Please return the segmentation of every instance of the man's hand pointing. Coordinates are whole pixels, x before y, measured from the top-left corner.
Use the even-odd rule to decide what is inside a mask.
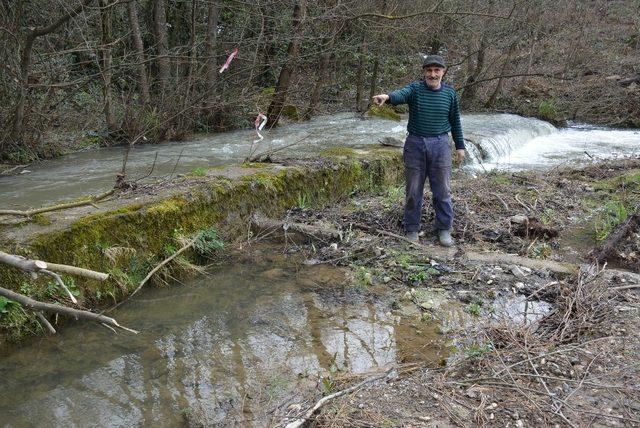
[[[389,99],[389,95],[385,94],[380,94],[373,97],[373,101],[377,106],[381,106],[382,105]]]

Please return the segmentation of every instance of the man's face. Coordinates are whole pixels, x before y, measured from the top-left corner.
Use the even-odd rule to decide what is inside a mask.
[[[445,72],[445,68],[434,65],[430,65],[424,68],[424,77],[427,84],[431,89],[440,89],[441,82]]]

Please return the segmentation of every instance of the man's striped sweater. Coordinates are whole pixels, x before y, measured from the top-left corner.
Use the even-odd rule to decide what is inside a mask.
[[[437,136],[451,131],[456,149],[465,149],[460,117],[460,113],[458,97],[453,87],[442,83],[440,89],[436,90],[429,88],[423,79],[409,84],[403,88],[389,94],[389,101],[390,105],[409,104],[409,118],[407,129],[410,134],[425,137]]]

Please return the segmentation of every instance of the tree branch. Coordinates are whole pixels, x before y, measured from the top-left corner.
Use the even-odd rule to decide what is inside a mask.
[[[109,326],[119,328],[137,335],[138,331],[122,326],[114,319],[106,316],[87,311],[74,309],[63,305],[40,302],[23,295],[4,288],[0,287],[0,295],[8,299],[19,303],[24,306],[37,312],[42,311],[68,316],[77,319],[83,319],[105,324]]]

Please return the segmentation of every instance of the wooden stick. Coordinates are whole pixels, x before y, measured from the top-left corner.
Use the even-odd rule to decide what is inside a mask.
[[[145,284],[155,273],[172,260],[185,251],[189,248],[192,247],[198,238],[199,237],[194,238],[173,254],[164,260],[148,273],[146,277],[142,280],[136,289],[124,300],[118,303],[112,307],[107,310],[111,311],[117,308],[132,298],[136,293],[140,291]]]
[[[360,388],[365,385],[388,377],[395,368],[394,366],[382,374],[366,379],[363,381],[346,389],[326,396],[321,399],[311,408],[306,412],[304,416],[286,425],[286,428],[299,428],[304,426],[309,423],[310,420],[316,412],[328,402],[331,400],[354,391],[355,390]]]
[[[53,277],[61,288],[65,291],[71,300],[74,304],[77,304],[77,301],[75,297],[71,292],[66,286],[59,275],[51,271],[44,269],[43,269],[39,271]]]
[[[100,314],[93,313],[88,311],[80,310],[57,304],[53,304],[37,301],[21,294],[0,287],[0,295],[17,302],[26,307],[35,311],[42,311],[59,314],[79,319],[90,320],[96,322],[103,323],[113,327],[119,328],[137,335],[138,331],[122,326],[114,319]]]
[[[39,260],[33,260],[27,259],[21,256],[10,254],[0,251],[0,263],[4,263],[27,272],[39,272],[43,270],[47,270],[79,276],[97,280],[104,281],[110,278],[108,274],[68,265],[50,263]]]
[[[51,334],[55,334],[57,333],[55,329],[41,312],[35,310],[35,314],[41,323]]]
[[[56,205],[53,206],[34,209],[24,211],[18,210],[0,210],[0,215],[12,215],[28,217],[41,213],[60,210],[82,206],[91,205],[115,193],[116,189],[115,188],[99,195],[94,196],[87,200],[75,202]]]

